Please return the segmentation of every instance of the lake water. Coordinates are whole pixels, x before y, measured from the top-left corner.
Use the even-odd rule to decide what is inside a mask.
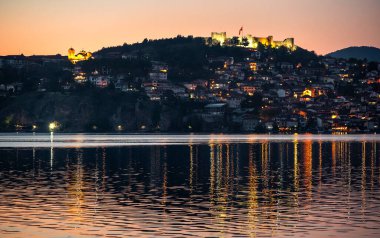
[[[0,134],[0,237],[207,237],[380,237],[380,135],[297,135],[282,136],[272,135],[134,135],[44,134]]]

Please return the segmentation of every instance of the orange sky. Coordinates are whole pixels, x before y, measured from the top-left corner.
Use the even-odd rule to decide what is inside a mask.
[[[250,33],[256,36],[264,36],[273,35],[275,40],[281,40],[287,37],[294,37],[297,45],[323,54],[350,46],[371,46],[380,47],[380,0],[193,0],[189,1],[181,0],[30,0],[0,0],[0,55],[17,54],[67,54],[68,47],[73,47],[78,50],[83,50],[95,51],[103,47],[137,42],[147,38],[153,39],[158,38],[173,37],[179,35],[209,36],[211,31],[226,31],[228,35],[236,35],[242,25],[246,34]]]

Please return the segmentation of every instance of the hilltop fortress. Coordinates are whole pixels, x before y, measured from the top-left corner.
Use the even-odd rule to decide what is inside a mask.
[[[285,47],[292,51],[296,50],[296,46],[294,43],[294,38],[288,38],[282,41],[274,41],[273,36],[263,37],[255,37],[250,35],[228,38],[226,32],[211,32],[211,38],[206,38],[206,42],[210,45],[214,45],[219,44],[222,46],[226,45],[231,46],[233,45],[243,47],[256,49],[260,42],[263,46],[274,48]]]
[[[71,47],[68,51],[68,59],[72,62],[70,63],[76,64],[78,62],[87,60],[91,58],[92,57],[92,53],[91,52],[87,52],[83,50],[81,51],[77,54],[75,54],[75,50],[72,48]]]

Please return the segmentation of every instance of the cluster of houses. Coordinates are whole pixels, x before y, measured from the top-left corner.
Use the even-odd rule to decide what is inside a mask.
[[[364,70],[363,77],[354,79],[359,70],[367,69],[367,65],[358,65],[349,61],[330,58],[324,58],[318,63],[319,67],[314,67],[307,65],[293,64],[286,62],[272,62],[267,59],[260,59],[260,52],[253,52],[251,56],[242,62],[234,62],[233,58],[227,58],[209,59],[224,61],[224,67],[215,71],[215,75],[213,79],[208,80],[208,87],[203,87],[203,91],[199,92],[193,86],[189,93],[194,93],[195,100],[203,100],[208,103],[205,107],[203,113],[204,120],[209,121],[211,125],[223,125],[226,121],[235,128],[239,128],[243,131],[259,131],[257,130],[288,132],[300,131],[327,132],[374,132],[379,130],[380,108],[379,102],[380,98],[379,90],[380,80],[380,64],[376,70]],[[245,107],[242,103],[249,96],[253,96],[258,93],[261,97],[259,112],[253,113],[251,107]]]
[[[369,71],[366,63],[358,65],[357,61],[352,62],[347,60],[322,57],[317,61],[306,65],[277,61],[269,57],[263,57],[259,51],[253,50],[248,58],[238,61],[231,56],[217,57],[207,57],[212,73],[210,78],[202,78],[180,83],[167,79],[170,68],[167,63],[151,60],[151,71],[144,77],[136,77],[132,80],[126,74],[114,74],[105,67],[100,68],[91,73],[84,73],[80,65],[76,65],[70,69],[76,84],[90,83],[99,88],[106,88],[112,85],[117,90],[124,92],[136,91],[145,93],[149,100],[159,102],[163,100],[167,91],[182,101],[195,102],[204,106],[191,112],[211,129],[219,130],[236,130],[248,132],[262,131],[285,132],[311,131],[328,132],[373,132],[379,130],[380,107],[380,63],[377,69]],[[23,86],[18,83],[14,85],[0,85],[0,91],[17,90]],[[6,63],[12,64],[16,67],[22,67],[22,61],[15,60],[7,62],[1,59],[0,68]],[[70,90],[73,86],[66,84],[61,87],[65,90]],[[131,60],[128,56],[120,55],[120,59]],[[358,71],[363,74],[359,79],[357,75]],[[254,104],[248,102],[255,97]],[[220,65],[212,68],[211,65]]]

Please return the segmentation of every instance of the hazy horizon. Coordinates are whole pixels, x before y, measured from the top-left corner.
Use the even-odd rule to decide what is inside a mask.
[[[100,1],[102,0],[61,1],[35,0],[16,0],[10,1],[0,0],[0,55],[46,55],[59,54],[66,55],[68,48],[72,47],[78,50],[96,51],[104,47],[141,42],[144,38],[153,39],[170,38],[178,35],[209,36],[212,31],[225,32],[230,36],[237,35],[240,27],[244,26],[244,33],[259,36],[273,35],[275,40],[282,40],[288,37],[294,37],[296,45],[309,50],[313,50],[318,54],[326,54],[344,48],[352,46],[365,46],[380,47],[380,30],[376,21],[377,13],[380,8],[380,1],[372,0],[322,0],[318,1],[308,0],[269,0],[265,2],[254,0],[240,0],[236,1],[216,0],[205,1],[197,0],[191,2],[168,0],[163,1],[153,0],[143,0],[136,2],[129,2],[120,0]]]

